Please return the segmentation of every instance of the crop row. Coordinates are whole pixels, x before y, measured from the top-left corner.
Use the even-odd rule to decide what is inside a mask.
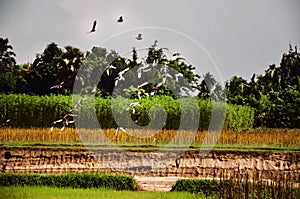
[[[185,129],[212,130],[239,130],[248,129],[252,127],[254,120],[254,109],[243,106],[231,105],[204,100],[189,98],[174,99],[167,96],[154,96],[156,97],[142,98],[140,106],[137,106],[135,112],[131,109],[125,110],[127,106],[132,100],[119,97],[115,98],[89,98],[84,101],[82,105],[78,106],[75,114],[79,116],[75,118],[77,126],[84,128],[104,128],[102,129],[116,128],[118,125],[127,128],[131,127],[137,124],[139,126],[147,126],[152,129],[178,129],[187,130]],[[7,119],[11,119],[10,125],[13,127],[50,127],[53,121],[63,118],[71,109],[81,96],[63,96],[59,95],[45,96],[33,96],[14,94],[9,95],[0,95],[0,122],[4,122]]]

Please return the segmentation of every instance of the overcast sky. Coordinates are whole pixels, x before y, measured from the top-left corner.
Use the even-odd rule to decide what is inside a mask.
[[[270,64],[279,65],[283,53],[288,51],[289,44],[300,46],[300,0],[294,0],[206,0],[187,0],[183,1],[167,0],[109,0],[105,1],[53,0],[49,1],[27,0],[12,0],[6,1],[0,0],[0,37],[8,38],[15,51],[17,63],[22,63],[34,60],[36,53],[41,53],[49,43],[55,42],[62,48],[68,45],[79,48],[83,51],[90,50],[94,45],[116,50],[124,55],[134,47],[140,49],[148,47],[157,39],[160,47],[168,47],[171,52],[179,52],[191,63],[197,67],[198,72],[202,74],[209,71],[220,81],[228,80],[234,75],[241,76],[246,79],[250,79],[253,73],[263,74]],[[98,21],[96,33],[91,34],[85,34],[91,29],[94,19]],[[141,32],[144,39],[138,42],[134,37]],[[116,21],[122,15],[125,22],[117,25]]]

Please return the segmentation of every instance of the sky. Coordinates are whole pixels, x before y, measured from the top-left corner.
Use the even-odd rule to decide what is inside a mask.
[[[183,1],[167,0],[101,0],[97,1],[85,0],[53,0],[49,1],[29,0],[12,0],[8,1],[0,0],[0,37],[8,38],[16,55],[17,63],[25,63],[29,61],[33,61],[37,53],[42,53],[48,43],[55,42],[61,49],[68,45],[79,48],[83,51],[91,50],[93,46],[98,46],[116,50],[121,55],[128,56],[134,46],[141,55],[147,51],[145,50],[157,40],[159,47],[168,47],[169,53],[180,52],[187,62],[197,67],[197,72],[201,75],[210,71],[220,83],[229,80],[235,75],[249,80],[253,73],[262,75],[269,65],[273,64],[279,65],[283,53],[288,52],[289,44],[300,46],[300,0],[294,0],[205,0],[187,0]],[[91,28],[93,20],[97,20],[96,33],[86,34]],[[138,41],[134,38],[138,33],[142,34],[144,40]],[[116,22],[119,16],[123,16],[124,22],[120,24]]]

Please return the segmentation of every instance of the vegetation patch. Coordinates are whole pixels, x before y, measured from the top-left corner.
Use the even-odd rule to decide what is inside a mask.
[[[218,180],[214,179],[213,180],[205,179],[181,179],[176,182],[171,191],[186,191],[195,194],[205,195],[206,198],[210,197],[217,198],[231,199],[234,198],[290,198],[294,199],[299,198],[300,191],[299,187],[295,185],[295,180],[291,176],[284,174],[278,174],[274,175],[272,179],[268,182],[264,181],[257,176],[250,177],[247,172],[237,172],[232,175],[228,176],[224,175]]]
[[[61,174],[57,175],[41,174],[14,174],[0,173],[0,186],[44,186],[64,188],[66,187],[75,188],[105,188],[117,190],[135,190],[135,181],[133,176],[127,176],[108,174],[91,173],[75,174]]]

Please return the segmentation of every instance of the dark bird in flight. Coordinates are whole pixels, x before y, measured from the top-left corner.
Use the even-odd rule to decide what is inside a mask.
[[[143,38],[142,39],[142,34],[140,33],[137,34],[139,35],[135,38],[138,40],[142,40]]]
[[[181,56],[181,53],[174,53],[173,56]]]
[[[95,27],[96,29],[96,23],[97,25],[96,19],[93,24],[93,25],[92,29],[88,32],[86,33],[88,34],[96,31]]]
[[[121,15],[117,21],[117,23],[122,23],[124,21],[122,16]]]

